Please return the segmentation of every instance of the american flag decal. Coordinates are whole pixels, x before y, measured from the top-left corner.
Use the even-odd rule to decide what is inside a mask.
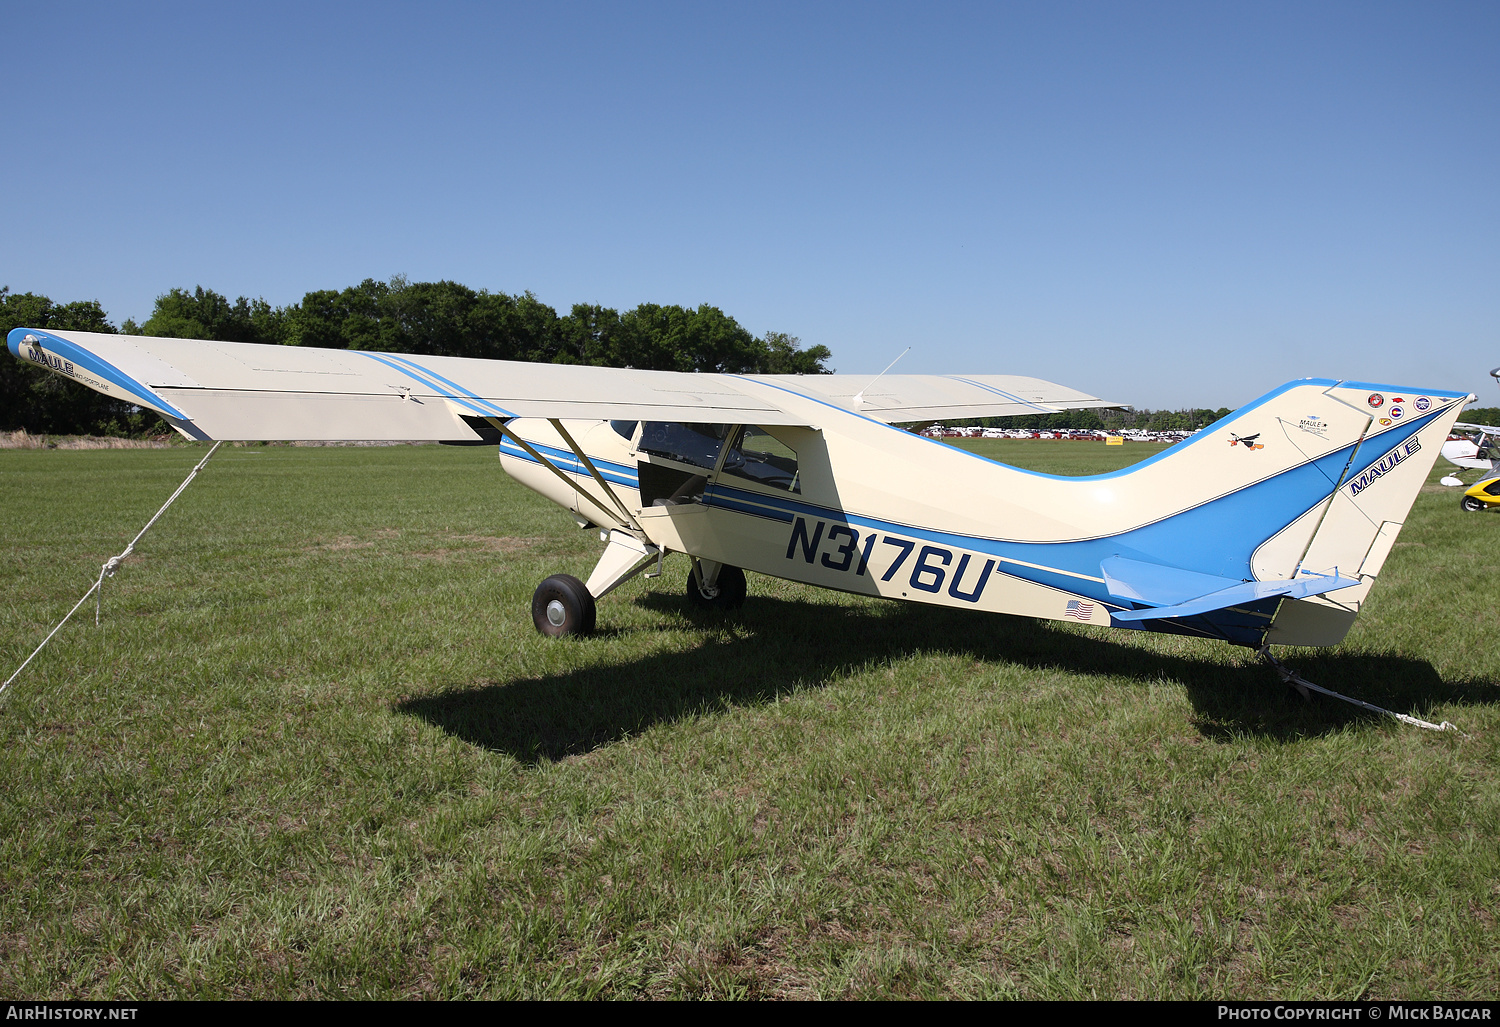
[[[1066,603],[1065,616],[1084,621],[1090,621],[1095,604],[1089,601],[1071,600]]]

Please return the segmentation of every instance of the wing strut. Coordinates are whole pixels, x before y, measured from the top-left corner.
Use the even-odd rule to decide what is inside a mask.
[[[642,529],[625,505],[596,468],[592,462],[567,431],[560,420],[553,418],[549,422],[569,446],[573,453],[631,525],[638,531]]]
[[[488,421],[507,438],[511,440],[541,465],[545,467],[585,499],[604,511],[612,504],[624,509],[612,492],[605,488],[610,497],[615,500],[614,504],[602,501],[584,488],[560,469],[550,460],[538,452],[524,439],[508,428],[505,422],[495,417],[488,417]],[[639,530],[639,524],[626,512],[631,524]],[[591,464],[585,464],[597,479],[598,474]],[[564,434],[571,446],[573,441]],[[577,453],[576,444],[573,451]]]

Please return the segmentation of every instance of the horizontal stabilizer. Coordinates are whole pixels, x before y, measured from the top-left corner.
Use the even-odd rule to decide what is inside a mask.
[[[1114,556],[1100,562],[1110,594],[1119,599],[1152,604],[1152,609],[1109,612],[1114,622],[1131,622],[1192,616],[1273,597],[1303,598],[1359,584],[1360,580],[1333,574],[1294,579],[1263,581],[1239,581],[1168,566]]]

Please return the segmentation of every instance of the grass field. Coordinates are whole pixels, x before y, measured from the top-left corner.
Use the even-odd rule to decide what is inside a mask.
[[[1416,731],[1323,698],[1305,704],[1244,650],[1193,640],[877,602],[754,576],[740,617],[696,618],[683,601],[684,558],[602,600],[595,638],[547,641],[529,623],[530,592],[547,573],[589,574],[598,538],[502,475],[490,449],[372,448],[225,447],[104,591],[102,628],[80,614],[0,700],[0,996],[101,997],[1493,997],[1500,992],[1500,787],[1497,783],[1500,516],[1460,514],[1454,491],[1425,490],[1358,625],[1339,649],[1284,653],[1311,681],[1431,720],[1453,720],[1469,737]],[[201,449],[0,452],[0,676],[15,668],[181,480]],[[1109,469],[1158,450],[1087,443],[966,442],[994,458],[1067,474]]]

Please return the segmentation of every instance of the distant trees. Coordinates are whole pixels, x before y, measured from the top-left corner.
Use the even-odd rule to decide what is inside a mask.
[[[150,317],[140,324],[127,320],[120,328],[126,334],[226,341],[682,371],[797,374],[829,373],[830,350],[821,344],[803,349],[796,337],[776,331],[757,338],[717,307],[644,304],[623,313],[599,305],[576,304],[563,316],[529,292],[516,295],[473,289],[453,281],[414,283],[399,275],[385,282],[369,279],[345,289],[308,291],[300,302],[281,308],[242,296],[233,301],[212,290],[174,288],[157,297]],[[37,368],[7,358],[0,361],[0,431],[25,427],[32,432],[116,434],[141,432],[157,420]],[[0,289],[0,317],[5,331],[17,326],[115,332],[96,301],[60,305],[29,293],[14,296]]]
[[[125,334],[223,341],[276,343],[282,341],[284,312],[273,308],[262,299],[252,301],[242,296],[232,303],[216,292],[197,286],[193,292],[175,288],[157,298],[151,317],[141,326],[127,320],[121,329]]]
[[[340,291],[308,291],[300,303],[278,308],[242,297],[232,302],[209,289],[173,289],[158,298],[152,316],[139,326],[127,322],[122,330],[132,334],[514,360],[688,371],[751,373],[826,373],[831,353],[824,345],[801,349],[797,338],[777,331],[758,339],[718,308],[704,304],[695,309],[647,303],[623,313],[597,305],[577,304],[564,316],[529,292],[516,295],[472,289],[453,281],[413,283],[398,275],[385,283],[370,279]]]

